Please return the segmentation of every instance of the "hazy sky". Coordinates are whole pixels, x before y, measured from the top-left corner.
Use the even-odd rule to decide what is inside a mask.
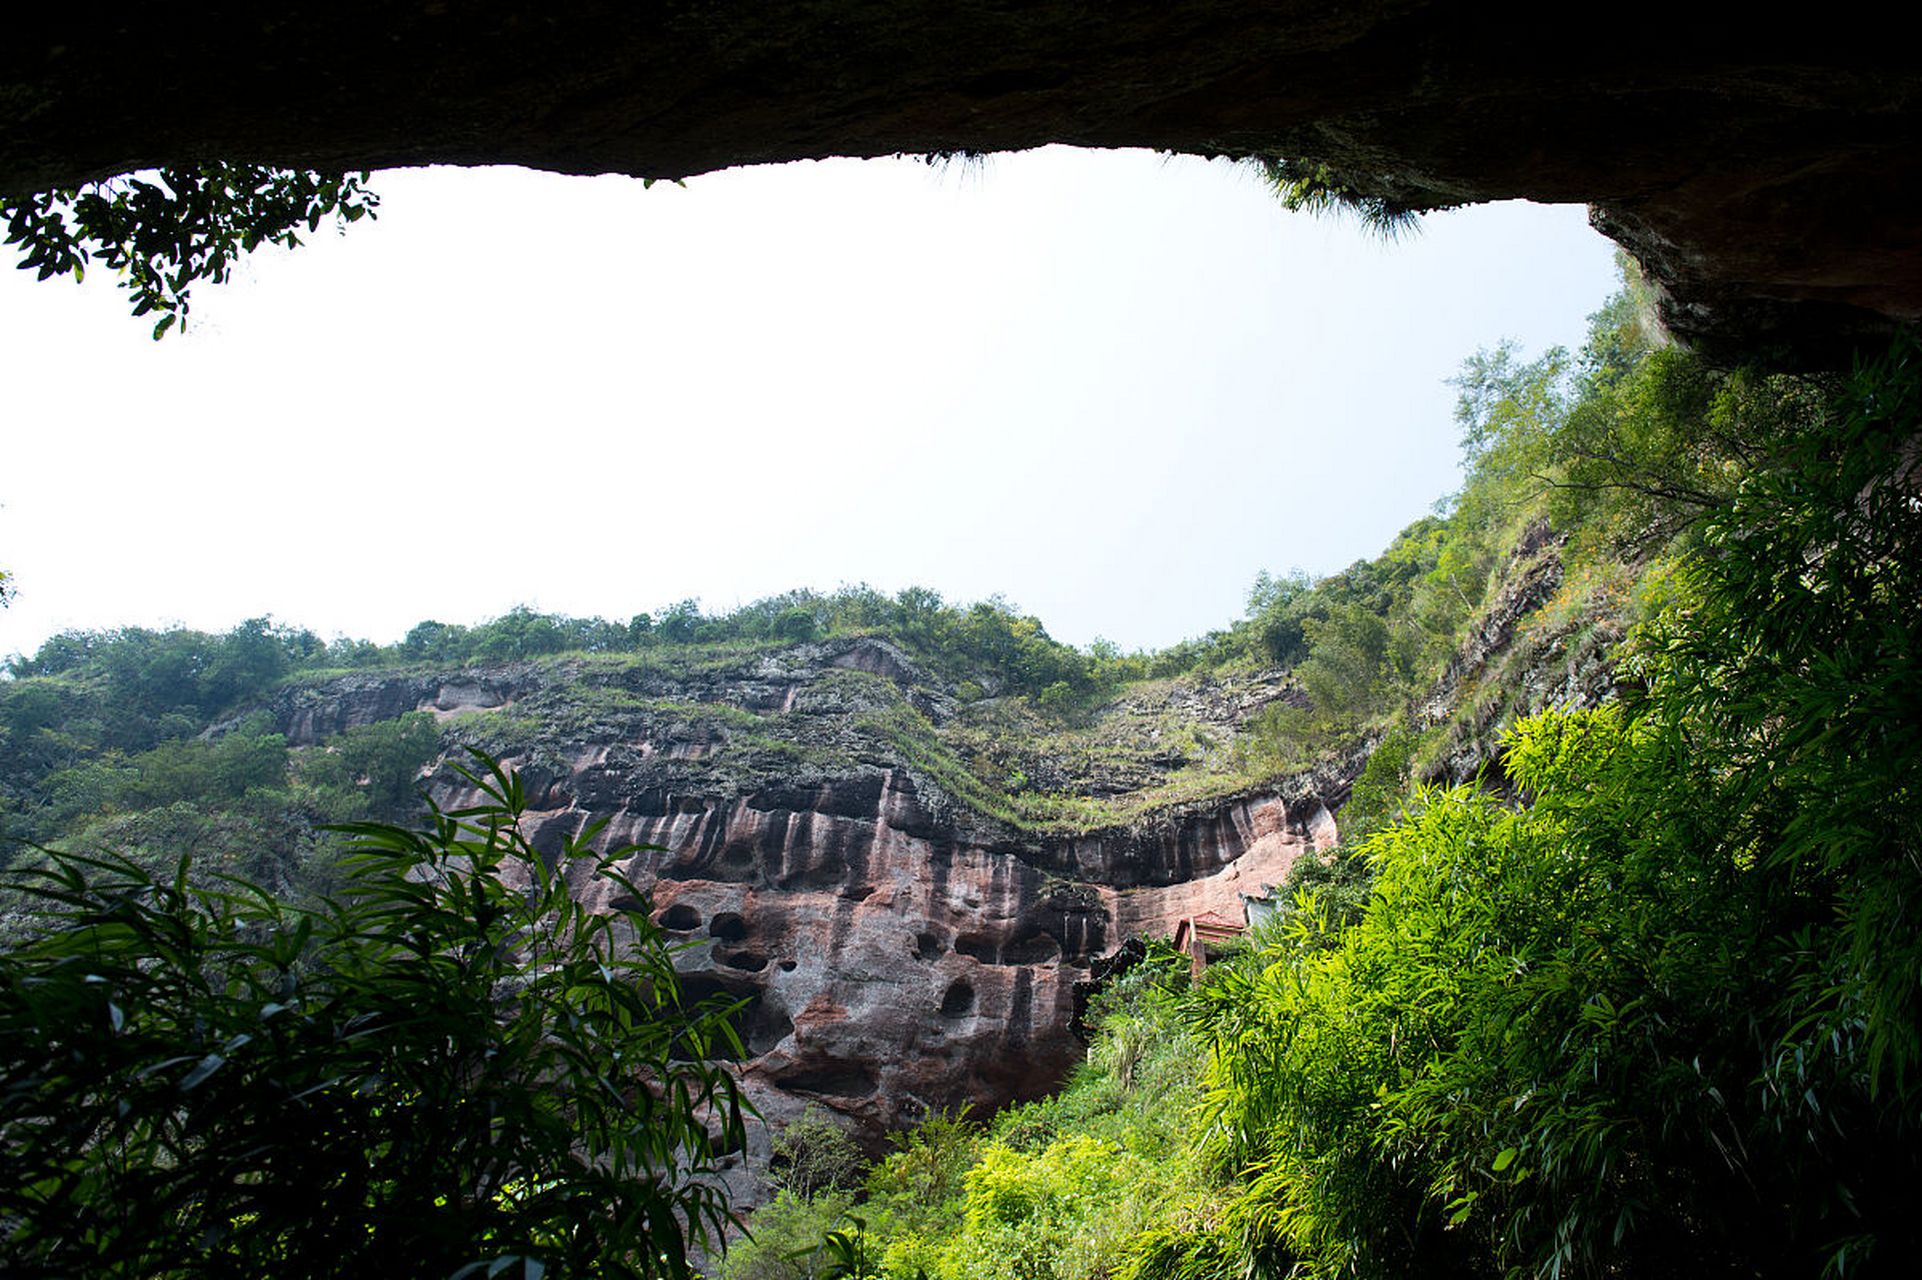
[[[1001,592],[1067,641],[1154,648],[1232,621],[1259,569],[1328,572],[1372,553],[1458,483],[1450,374],[1477,346],[1574,344],[1614,281],[1610,247],[1576,209],[1499,205],[1428,218],[1419,234],[1386,244],[1349,222],[1286,214],[1245,170],[1197,161],[1052,149],[941,171],[914,161],[830,162],[721,173],[676,186],[498,170],[377,174],[382,216],[292,253],[258,254],[227,287],[202,287],[187,334],[153,344],[103,272],[80,287],[0,270],[6,462],[0,473],[0,563],[17,574],[18,599],[0,615],[0,655],[65,628],[177,622],[215,630],[263,613],[320,631],[391,641],[422,618],[473,623],[517,605],[622,618],[694,595],[712,612],[792,587],[927,585],[960,602]]]

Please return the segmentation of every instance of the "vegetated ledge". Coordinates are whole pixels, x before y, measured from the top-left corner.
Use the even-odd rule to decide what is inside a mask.
[[[238,22],[215,0],[170,5],[39,6],[16,21],[0,63],[0,193],[47,190],[145,167],[235,159],[331,171],[427,164],[519,164],[559,171],[676,178],[738,165],[823,157],[998,152],[1055,143],[1288,159],[1390,209],[1425,209],[1512,198],[1591,204],[1596,225],[1628,247],[1665,291],[1664,317],[1676,333],[1714,355],[1833,363],[1863,337],[1921,317],[1922,72],[1875,5],[1828,7],[1816,21],[1730,21],[1720,12],[1665,11],[1660,25],[1596,20],[1575,36],[1514,0],[1378,1],[1337,6],[1226,0],[1116,10],[974,1],[807,0],[787,5],[644,6],[561,0],[533,12],[506,0],[408,6],[280,0]]]

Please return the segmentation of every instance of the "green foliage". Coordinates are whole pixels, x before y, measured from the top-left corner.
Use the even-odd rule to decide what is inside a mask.
[[[1411,764],[1419,736],[1405,727],[1389,730],[1375,745],[1361,772],[1352,785],[1348,802],[1342,807],[1340,829],[1343,845],[1356,847],[1376,830],[1400,817],[1408,799],[1412,783]]]
[[[869,1169],[863,1191],[865,1200],[858,1226],[860,1248],[869,1265],[880,1268],[881,1274],[913,1280],[936,1267],[943,1243],[962,1227],[964,1178],[977,1161],[985,1141],[980,1126],[968,1120],[965,1107],[959,1112],[936,1111],[913,1129],[890,1135],[896,1150]],[[845,1207],[834,1218],[823,1221],[809,1243],[818,1243],[841,1222]],[[758,1235],[762,1216],[758,1212],[753,1223]]]
[[[966,1171],[978,1160],[984,1139],[981,1127],[970,1119],[965,1106],[956,1111],[937,1110],[912,1129],[890,1136],[896,1150],[869,1170],[865,1190],[868,1200],[897,1222],[920,1215],[960,1196]],[[916,1229],[924,1229],[926,1223],[916,1223]]]
[[[310,631],[280,626],[265,618],[247,620],[221,636],[187,630],[157,632],[139,627],[100,632],[66,632],[48,639],[32,658],[17,657],[7,664],[13,680],[0,686],[0,715],[12,730],[7,751],[38,759],[86,749],[146,750],[164,739],[187,736],[246,701],[260,696],[291,671],[329,663],[329,647]],[[66,736],[58,746],[35,740],[46,730]],[[24,697],[31,709],[15,706]]]
[[[1199,1094],[1200,1051],[1181,1012],[1179,990],[1187,984],[1187,961],[1163,945],[1101,994],[1096,1003],[1100,1029],[1086,1063],[1059,1096],[1003,1112],[988,1134],[962,1114],[937,1113],[895,1140],[896,1150],[870,1170],[859,1218],[813,1216],[818,1232],[839,1234],[818,1249],[792,1248],[784,1256],[798,1268],[829,1260],[841,1270],[765,1271],[766,1247],[751,1254],[754,1271],[738,1270],[732,1253],[724,1276],[877,1275],[896,1280],[983,1280],[1008,1276],[1047,1280],[1094,1280],[1122,1263],[1138,1233],[1188,1219],[1200,1195],[1201,1167],[1186,1154],[1183,1136]],[[791,1239],[801,1198],[786,1192],[775,1208],[756,1213],[753,1227]]]
[[[397,718],[350,729],[323,747],[303,753],[299,771],[302,782],[317,792],[319,815],[329,822],[350,821],[369,816],[389,817],[416,801],[421,770],[441,754],[441,732],[431,713],[411,712]]]
[[[1150,1228],[1135,1238],[1125,1259],[1113,1273],[1114,1280],[1242,1280],[1250,1273],[1234,1241],[1224,1238],[1214,1223],[1192,1218]],[[1284,1269],[1265,1259],[1266,1272],[1273,1275]]]
[[[820,1280],[881,1280],[882,1275],[873,1256],[864,1220],[851,1214],[843,1218],[842,1229],[829,1230],[824,1236],[816,1254],[818,1259]]]
[[[811,1200],[825,1192],[847,1189],[858,1184],[866,1163],[856,1143],[844,1127],[818,1106],[809,1105],[798,1118],[786,1125],[771,1143],[771,1173],[780,1186],[801,1200]]]
[[[1591,391],[1568,414],[1550,442],[1557,470],[1547,479],[1553,490],[1552,516],[1608,550],[1634,554],[1674,542],[1694,530],[1703,519],[1730,506],[1742,478],[1779,462],[1796,440],[1821,429],[1835,388],[1819,379],[1713,372],[1671,347],[1653,352],[1631,368],[1591,378]]]
[[[161,806],[94,813],[68,823],[59,839],[60,848],[95,856],[120,855],[155,877],[169,877],[183,858],[189,859],[195,884],[211,885],[228,876],[239,877],[291,901],[311,898],[332,874],[333,858],[309,824],[289,807],[287,793],[255,790],[236,801],[215,805],[180,799]],[[13,888],[0,886],[0,901],[8,914],[0,921],[0,942],[28,931],[21,910],[24,898]],[[45,863],[46,855],[31,847],[8,848],[13,869],[20,871]]]
[[[1377,708],[1384,699],[1391,674],[1388,624],[1379,614],[1353,602],[1332,603],[1324,617],[1306,619],[1302,627],[1309,654],[1295,672],[1310,700],[1304,731],[1326,738],[1357,729],[1359,717]],[[1290,713],[1296,708],[1276,708]]]
[[[1812,1020],[1801,1034],[1827,1036],[1860,1019],[1870,1084],[1903,1101],[1922,1092],[1922,946],[1907,919],[1922,889],[1922,670],[1922,516],[1914,440],[1922,415],[1922,357],[1911,339],[1854,376],[1825,431],[1792,442],[1782,463],[1745,479],[1725,515],[1710,521],[1703,535],[1709,551],[1682,571],[1677,603],[1651,631],[1638,671],[1651,686],[1646,702],[1670,752],[1695,752],[1729,798],[1732,838],[1747,842],[1758,867],[1827,898],[1846,949],[1833,973],[1803,975]]]
[[[851,1193],[828,1191],[807,1199],[783,1188],[771,1202],[755,1210],[749,1223],[749,1234],[730,1243],[716,1273],[717,1280],[820,1280],[828,1262],[823,1246],[828,1236],[840,1228],[855,1201]]]
[[[1684,562],[1634,652],[1643,688],[1629,707],[1534,716],[1510,735],[1505,770],[1523,805],[1466,789],[1429,795],[1362,845],[1373,883],[1359,918],[1309,888],[1251,967],[1231,967],[1207,989],[1206,1025],[1217,1040],[1208,1148],[1240,1188],[1194,1251],[1165,1242],[1140,1256],[1186,1265],[1230,1245],[1243,1268],[1324,1276],[1489,1273],[1686,1275],[1902,1267],[1920,1244],[1908,1192],[1922,1177],[1915,1141],[1922,955],[1908,912],[1922,894],[1922,757],[1921,606],[1912,441],[1922,402],[1913,346],[1904,345],[1741,480],[1702,519],[1704,554]]]
[[[285,786],[289,758],[284,737],[269,730],[264,717],[257,717],[240,728],[211,741],[197,739],[170,742],[128,759],[131,777],[118,798],[119,803],[134,807],[157,807],[183,800],[232,801],[255,789],[276,789]]]
[[[1390,240],[1413,229],[1418,223],[1420,213],[1439,207],[1431,201],[1412,202],[1407,196],[1387,194],[1379,178],[1347,172],[1321,162],[1260,155],[1252,160],[1286,209],[1320,215],[1341,212],[1355,215],[1364,226]]]
[[[364,187],[368,174],[324,174],[231,162],[167,168],[108,179],[81,187],[7,198],[0,211],[7,225],[6,243],[21,247],[20,269],[36,271],[41,281],[57,275],[81,276],[94,259],[122,274],[122,284],[131,294],[133,315],[160,314],[152,335],[157,340],[188,313],[190,289],[199,281],[225,282],[236,259],[264,244],[296,247],[302,230],[315,233],[323,220],[336,219],[341,227],[375,214],[379,198]]]
[[[1370,836],[1404,817],[1420,799],[1413,758],[1421,738],[1406,728],[1386,731],[1370,753],[1340,812],[1340,844],[1321,854],[1306,854],[1296,860],[1278,894],[1283,917],[1305,908],[1332,927],[1313,935],[1319,942],[1331,946],[1343,927],[1360,920],[1372,892],[1374,877],[1367,858],[1360,853]],[[1297,945],[1306,940],[1305,935],[1297,937]]]
[[[944,1278],[1002,1274],[1026,1280],[1073,1280],[1101,1275],[1107,1257],[1140,1226],[1137,1216],[1153,1207],[1141,1191],[1157,1178],[1154,1168],[1140,1157],[1111,1143],[1080,1134],[1061,1137],[1034,1152],[1021,1152],[995,1142],[966,1175],[962,1229],[942,1250],[935,1274]]]
[[[1010,1108],[995,1119],[990,1136],[1020,1154],[1037,1154],[1064,1137],[1089,1137],[1155,1161],[1178,1162],[1182,1157],[1182,1138],[1190,1109],[1198,1097],[1201,1048],[1181,1015],[1179,991],[1187,985],[1188,958],[1157,944],[1148,961],[1135,967],[1091,1009],[1098,1029],[1084,1061],[1061,1092],[1050,1098]]]
[[[1561,347],[1550,350],[1533,362],[1522,363],[1515,343],[1505,340],[1492,351],[1482,350],[1467,358],[1451,383],[1458,391],[1455,417],[1462,430],[1463,459],[1485,477],[1526,478],[1531,468],[1541,465],[1546,451],[1546,441],[1568,411],[1568,355]]]
[[[818,629],[818,623],[813,613],[803,608],[796,607],[784,610],[776,618],[770,629],[771,634],[774,638],[787,643],[798,643],[813,639]]]
[[[1220,641],[1208,661],[1267,661],[1293,667],[1299,692],[1257,715],[1239,746],[1250,772],[1279,774],[1337,761],[1372,736],[1429,714],[1439,692],[1453,705],[1450,729],[1427,740],[1414,764],[1418,773],[1490,760],[1501,728],[1550,702],[1548,670],[1563,666],[1565,688],[1606,688],[1610,652],[1637,614],[1640,580],[1668,559],[1697,549],[1705,520],[1727,511],[1743,478],[1777,464],[1798,441],[1828,432],[1829,382],[1710,369],[1657,337],[1646,289],[1630,270],[1622,291],[1591,318],[1589,339],[1577,358],[1557,348],[1527,361],[1507,342],[1468,358],[1455,381],[1467,482],[1432,517],[1409,526],[1383,554],[1323,579],[1258,577],[1246,620]]]
[[[37,937],[0,958],[0,1271],[47,1276],[688,1275],[687,1250],[711,1246],[727,1217],[721,1193],[705,1179],[716,1153],[743,1139],[737,1084],[708,1055],[740,1051],[721,1008],[682,1004],[670,947],[644,909],[621,918],[590,914],[567,891],[571,875],[619,876],[587,847],[592,827],[549,862],[534,854],[517,827],[527,801],[519,779],[488,761],[470,777],[484,801],[415,829],[358,824],[342,894],[312,907],[295,907],[246,882],[196,888],[186,861],[163,879],[122,858],[63,855],[19,879],[41,910]]]
[[[1247,613],[1260,651],[1268,659],[1280,665],[1294,665],[1307,655],[1307,637],[1304,627],[1306,612],[1314,603],[1314,580],[1304,571],[1298,569],[1280,577],[1271,576],[1266,570],[1259,573],[1248,597]]]
[[[32,813],[33,831],[40,839],[50,839],[79,819],[117,811],[161,808],[185,802],[208,806],[234,805],[253,792],[278,791],[286,786],[289,754],[283,736],[269,731],[264,717],[254,717],[214,740],[177,739],[126,757],[114,751],[47,774],[40,786],[44,804]]]

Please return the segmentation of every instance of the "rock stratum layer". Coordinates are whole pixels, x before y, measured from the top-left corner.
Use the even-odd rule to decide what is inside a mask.
[[[985,0],[801,0],[781,5],[479,0],[401,4],[354,1],[123,3],[32,7],[11,22],[0,65],[0,193],[46,190],[144,167],[233,159],[333,170],[456,162],[676,178],[734,165],[837,156],[1004,151],[1052,143],[1297,158],[1401,207],[1427,208],[1509,198],[1584,202],[1668,291],[1667,319],[1682,336],[1740,354],[1773,349],[1807,360],[1827,358],[1866,332],[1922,317],[1922,70],[1883,5],[1845,4],[1791,17],[1670,9],[1657,22],[1599,14],[1577,29],[1509,0],[1384,0],[1347,4],[1226,0],[1092,6]]]
[[[689,671],[628,662],[527,665],[445,675],[358,675],[287,691],[273,710],[296,745],[414,710],[429,710],[524,773],[533,798],[526,828],[536,848],[551,856],[589,820],[608,821],[598,846],[644,845],[621,869],[652,901],[631,900],[607,881],[582,877],[580,893],[604,911],[645,910],[688,947],[681,962],[691,993],[739,1000],[744,1080],[772,1129],[814,1102],[847,1116],[872,1140],[937,1108],[990,1108],[1053,1088],[1081,1051],[1070,1031],[1076,982],[1130,937],[1171,935],[1180,919],[1210,911],[1239,920],[1242,900],[1280,882],[1300,853],[1335,842],[1329,807],[1312,788],[1190,801],[1096,829],[1055,833],[1027,830],[959,805],[934,771],[911,763],[897,726],[953,720],[962,710],[887,643],[856,639],[759,653]],[[1257,707],[1275,693],[1258,684],[1183,693],[1200,711]],[[443,806],[472,799],[446,771],[432,785]]]

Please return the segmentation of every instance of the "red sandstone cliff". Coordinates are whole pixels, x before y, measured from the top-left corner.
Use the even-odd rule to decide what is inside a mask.
[[[773,1129],[813,1102],[846,1115],[873,1139],[934,1109],[970,1103],[983,1110],[1052,1089],[1081,1051],[1070,1031],[1075,983],[1130,936],[1170,936],[1181,918],[1209,911],[1240,920],[1243,899],[1281,881],[1301,851],[1334,843],[1334,822],[1318,795],[1245,794],[1183,805],[1102,829],[1057,835],[1022,830],[971,811],[864,725],[861,715],[894,699],[918,702],[938,719],[954,714],[936,683],[919,679],[907,657],[879,641],[805,646],[719,670],[668,673],[630,664],[509,667],[444,675],[357,676],[289,694],[277,711],[295,742],[421,708],[495,748],[532,782],[531,840],[548,853],[589,820],[608,819],[601,846],[644,845],[622,868],[649,895],[655,920],[688,943],[683,962],[691,995],[724,994],[737,1000],[749,1091]],[[582,890],[609,912],[644,906],[584,877]],[[1229,717],[1273,694],[1259,688],[1208,704]],[[443,807],[467,802],[452,774],[440,774],[433,789]]]

